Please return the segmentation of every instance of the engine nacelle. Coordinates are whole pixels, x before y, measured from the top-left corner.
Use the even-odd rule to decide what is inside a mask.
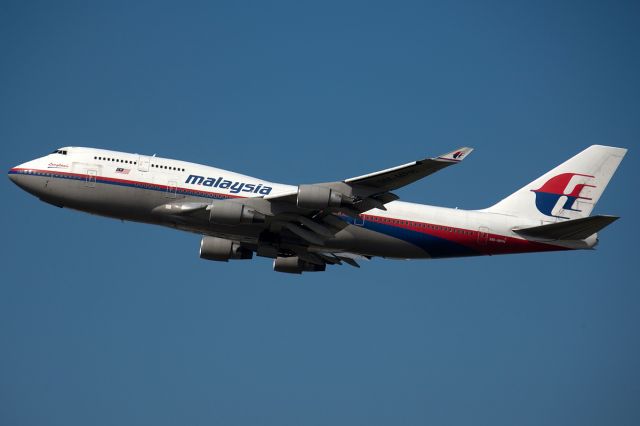
[[[341,193],[328,188],[315,185],[299,185],[297,197],[297,207],[302,208],[315,210],[319,210],[331,207],[338,207],[342,204],[343,196]]]
[[[253,252],[241,246],[239,242],[221,238],[208,236],[203,236],[200,247],[200,258],[209,260],[222,261],[226,262],[231,259],[251,259],[253,256]]]
[[[302,260],[296,256],[290,257],[278,257],[274,260],[273,267],[274,271],[287,273],[300,274],[303,272],[308,272],[323,271],[326,269],[326,265],[318,265],[307,262]]]
[[[264,215],[245,205],[240,203],[225,201],[212,203],[209,218],[210,222],[225,225],[234,225],[258,223],[263,223],[265,219]]]

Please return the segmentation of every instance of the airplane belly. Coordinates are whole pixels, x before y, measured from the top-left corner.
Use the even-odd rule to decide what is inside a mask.
[[[353,223],[347,228],[352,235],[352,241],[348,241],[356,252],[390,258],[439,258],[473,256],[485,254],[470,241],[458,241],[437,236],[406,227],[365,221],[360,225],[348,218],[348,222]]]
[[[335,239],[327,242],[326,245],[339,250],[343,250],[365,255],[372,256],[403,259],[416,258],[426,258],[430,257],[428,252],[416,245],[393,236],[378,232],[356,225],[350,225],[337,233]]]

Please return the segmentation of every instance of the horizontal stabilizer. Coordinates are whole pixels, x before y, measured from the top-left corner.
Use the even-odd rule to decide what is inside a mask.
[[[620,218],[615,216],[596,215],[588,217],[559,222],[540,226],[512,230],[516,233],[523,236],[549,240],[582,240],[587,238],[610,224]]]

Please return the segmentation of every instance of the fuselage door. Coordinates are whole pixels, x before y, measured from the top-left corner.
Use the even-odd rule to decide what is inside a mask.
[[[477,241],[479,245],[483,246],[487,245],[487,243],[489,235],[489,229],[486,227],[479,227],[478,232],[478,239]]]
[[[95,188],[96,184],[96,181],[97,171],[93,169],[87,169],[86,172],[85,186],[91,188]]]
[[[149,171],[150,163],[150,159],[148,156],[144,156],[140,155],[137,162],[138,166],[138,170],[142,172],[147,172]]]
[[[177,198],[177,182],[173,180],[169,180],[167,186],[165,196],[168,198],[173,198],[173,199]]]

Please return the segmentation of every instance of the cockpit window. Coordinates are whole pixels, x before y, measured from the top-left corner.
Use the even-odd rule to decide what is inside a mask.
[[[51,153],[58,154],[67,155],[67,150],[59,150],[59,149],[54,151]]]

